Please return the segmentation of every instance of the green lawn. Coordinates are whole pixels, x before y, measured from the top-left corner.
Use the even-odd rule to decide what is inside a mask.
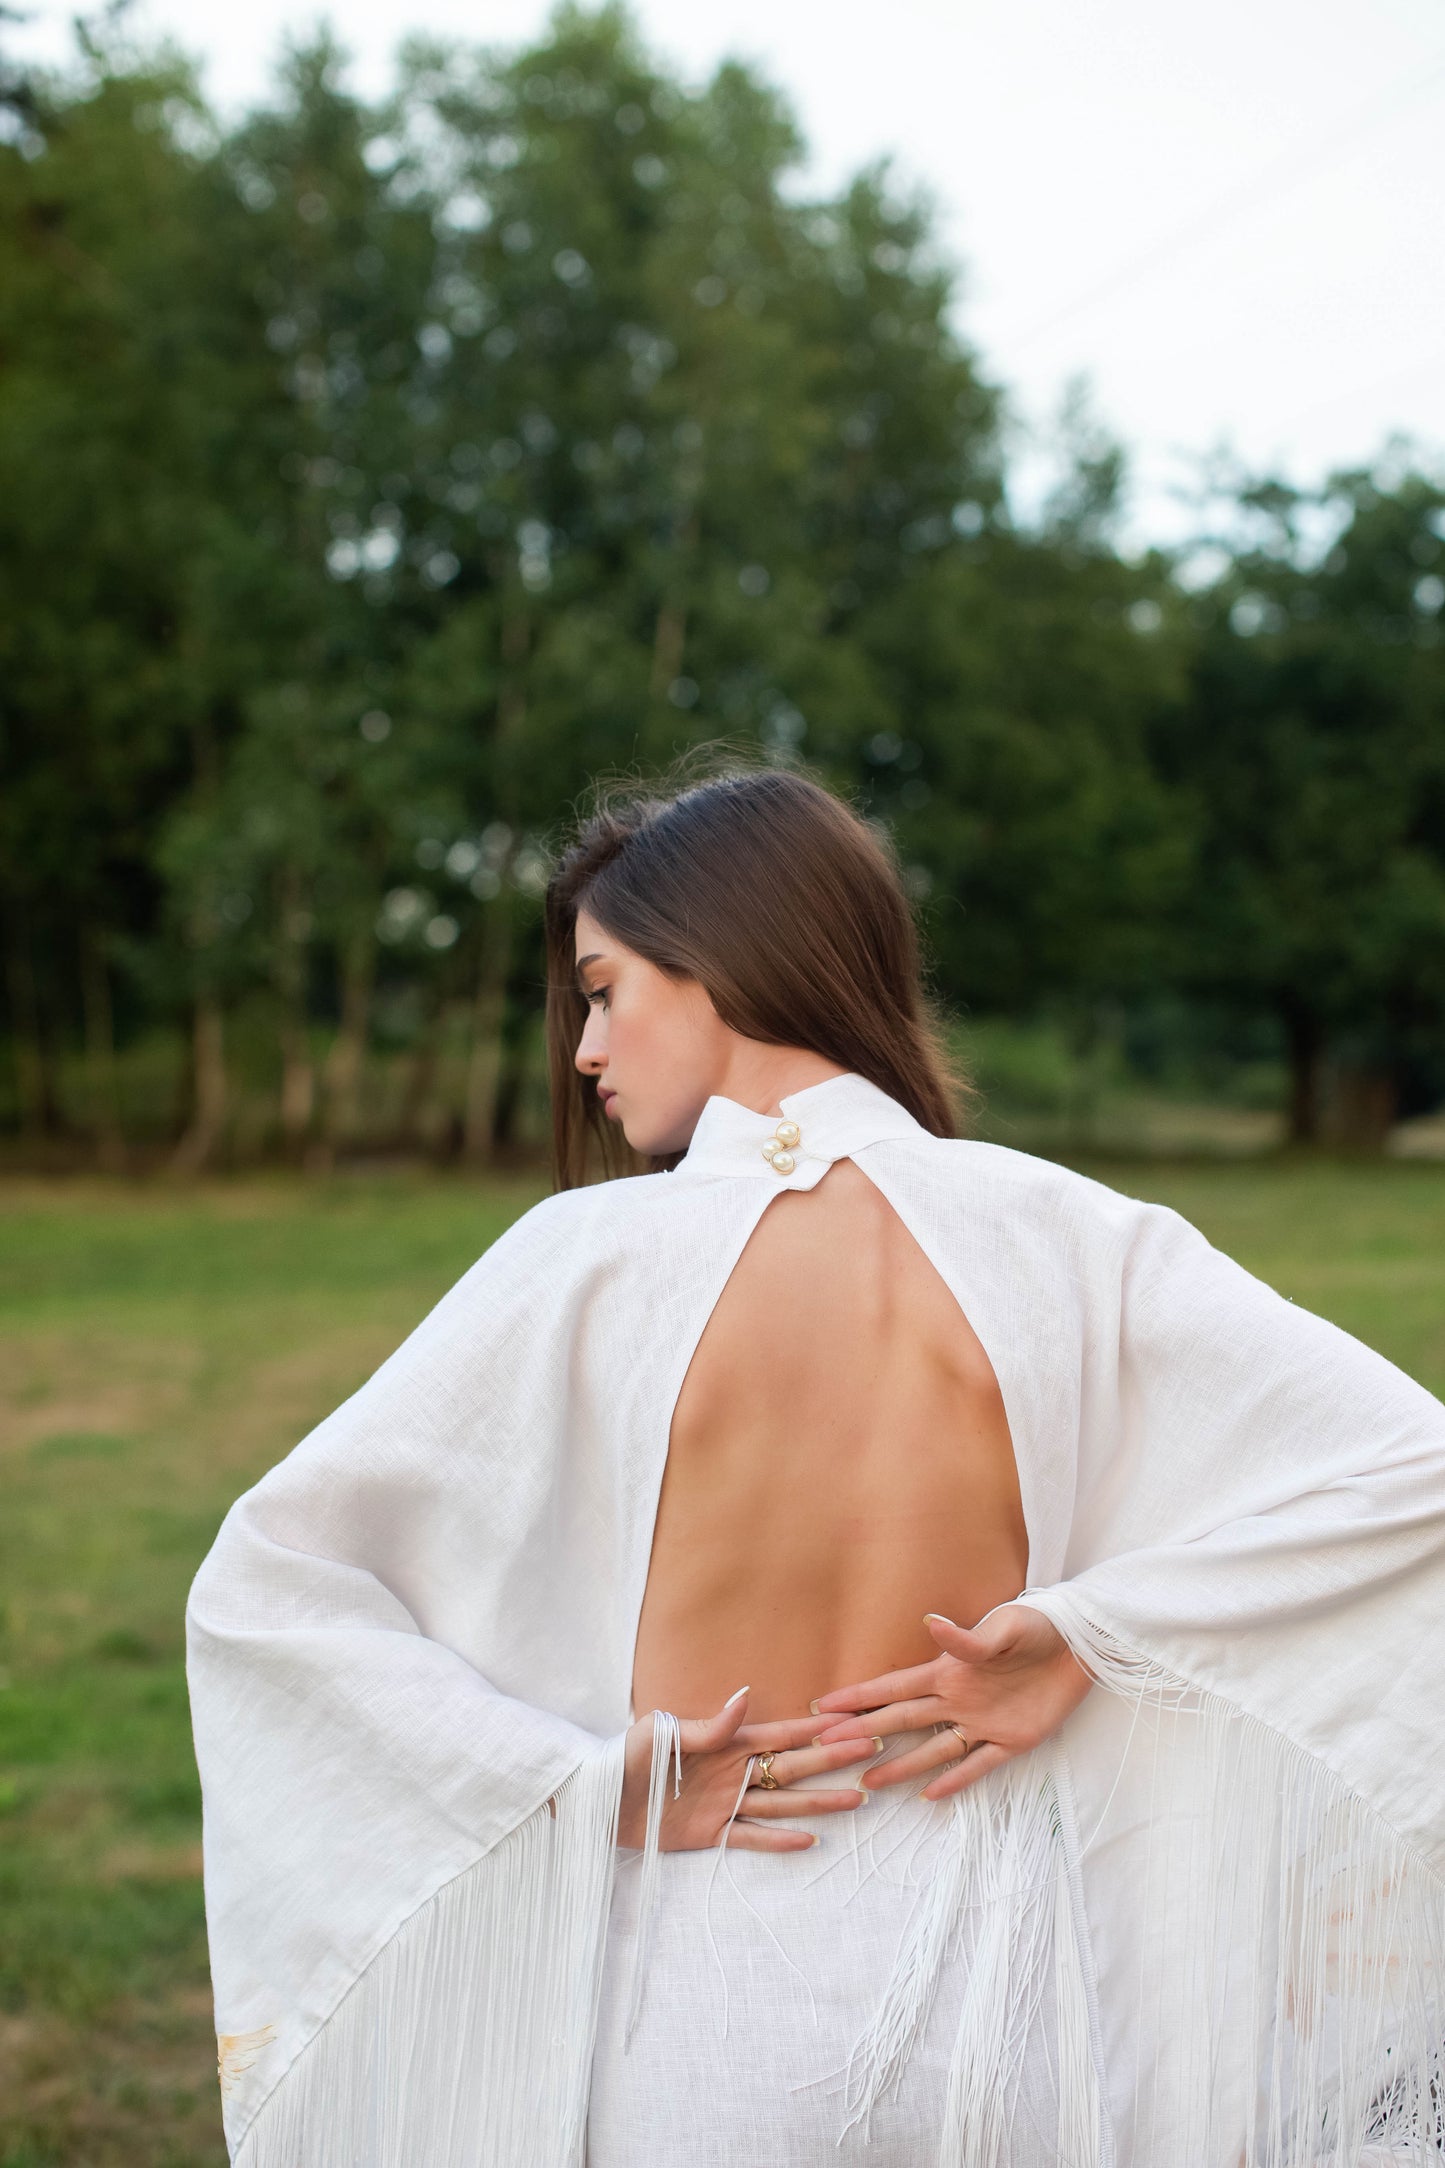
[[[190,1756],[182,1664],[182,1613],[187,1583],[230,1500],[356,1385],[537,1189],[400,1175],[314,1185],[255,1179],[193,1191],[12,1184],[0,1190],[0,1591],[0,2168],[222,2168],[199,1884],[198,1797]],[[1445,1394],[1445,1167],[1230,1164],[1090,1169],[1131,1192],[1165,1200],[1297,1301],[1333,1317]]]

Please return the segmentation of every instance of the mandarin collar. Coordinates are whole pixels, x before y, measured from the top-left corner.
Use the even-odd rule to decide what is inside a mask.
[[[904,1106],[857,1072],[845,1072],[780,1098],[781,1115],[759,1113],[723,1095],[710,1095],[700,1114],[687,1151],[673,1171],[675,1176],[696,1174],[748,1177],[778,1189],[802,1190],[814,1187],[833,1162],[877,1141],[930,1134]],[[797,1130],[796,1141],[778,1140],[775,1132],[787,1123]],[[782,1154],[790,1163],[779,1169],[774,1160]]]

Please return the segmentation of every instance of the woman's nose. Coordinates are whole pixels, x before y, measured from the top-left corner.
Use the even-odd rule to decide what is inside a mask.
[[[605,1058],[604,1051],[596,1042],[590,1019],[588,1025],[584,1030],[579,1041],[574,1059],[576,1067],[584,1074],[592,1074],[600,1070]]]

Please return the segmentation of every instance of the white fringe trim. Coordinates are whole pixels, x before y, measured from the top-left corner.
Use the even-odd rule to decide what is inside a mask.
[[[1121,1771],[1154,1786],[1149,1843],[1128,1897],[1139,1944],[1140,2057],[1131,2108],[1120,2104],[1119,2160],[1139,2168],[1440,2168],[1445,2151],[1445,1889],[1421,1859],[1330,1771],[1262,1724],[1138,1655],[1050,1591],[1022,1598],[1047,1614],[1100,1684],[1133,1704],[1136,1716]],[[236,2148],[236,2168],[583,2168],[591,2060],[614,1863],[624,1739],[585,1762],[546,1807],[420,1909],[374,1961],[271,2094]],[[1066,1766],[1057,1745],[1011,1764],[949,1803],[952,1842],[914,1909],[875,2018],[852,2052],[846,2076],[847,2128],[867,2137],[872,2108],[899,2085],[927,2021],[945,1960],[962,1937],[969,1973],[957,2026],[939,2168],[1005,2168],[1040,2032],[1051,2043],[1060,2168],[1110,2168],[1115,2138],[1101,2096],[1098,2020],[1079,1878],[1095,1831],[1074,1832]],[[656,1717],[628,2032],[644,1991],[666,1782],[679,1769],[676,1724]]]
[[[614,1865],[625,1739],[620,1736],[584,1762],[545,1806],[413,1915],[366,1970],[269,2096],[234,2151],[237,2168],[582,2168],[588,2091]]]
[[[1090,2014],[1054,1777],[1046,1755],[1035,1755],[1010,1765],[949,1802],[951,1843],[913,1912],[877,2014],[850,2058],[845,2095],[849,2129],[861,2126],[866,2143],[873,2108],[898,2087],[928,2019],[944,1961],[962,1937],[969,1971],[955,2040],[938,2162],[941,2168],[1008,2168],[1031,2045],[1036,2057],[1039,2026],[1046,2021],[1056,2043],[1056,2157],[1063,2168],[1099,2168],[1099,2100]]]
[[[1100,1686],[1134,1704],[1135,1722],[1125,1760],[1134,1763],[1151,1839],[1129,1905],[1140,1924],[1139,2011],[1159,2052],[1141,2062],[1123,2158],[1154,2164],[1229,2162],[1231,2168],[1370,2168],[1370,2164],[1440,2164],[1445,2152],[1445,1887],[1418,1853],[1324,1765],[1263,1723],[1139,1655],[1054,1590],[1025,1592],[1021,1599],[1046,1614]],[[1152,1944],[1167,1937],[1169,1962],[1155,1971]]]
[[[634,1947],[624,2045],[629,2047],[639,2018],[652,1944],[660,1875],[660,1831],[670,1764],[674,1771],[674,1796],[681,1794],[682,1756],[679,1721],[672,1714],[656,1710],[653,1715],[653,1736],[639,1898],[637,1934]]]

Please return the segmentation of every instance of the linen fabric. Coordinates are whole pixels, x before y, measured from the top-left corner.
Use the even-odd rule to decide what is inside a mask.
[[[784,1175],[761,1154],[777,1120],[714,1096],[676,1170],[559,1194],[521,1216],[368,1383],[232,1507],[188,1606],[188,1663],[203,1796],[206,1889],[228,2145],[249,2168],[572,2168],[584,2158],[597,2018],[617,1961],[613,1844],[634,1645],[672,1411],[706,1319],[774,1193],[811,1187],[846,1155],[878,1185],[961,1305],[994,1365],[1011,1428],[1030,1548],[1027,1590],[1101,1682],[1058,1735],[953,1803],[936,1873],[911,1911],[845,2073],[848,2111],[881,2116],[952,2029],[936,2159],[961,2168],[1033,2168],[1018,2136],[1048,2062],[1057,2158],[1115,2168],[1334,2168],[1439,2158],[1445,1884],[1440,1633],[1445,1576],[1445,1408],[1386,1361],[1260,1284],[1174,1214],[1020,1153],[931,1135],[878,1086],[850,1072],[782,1100],[802,1138]],[[636,1949],[643,2013],[650,1962],[667,1963],[669,1858],[644,1862]]]
[[[853,2048],[868,2031],[883,1986],[899,1962],[910,1922],[928,1910],[962,1826],[946,1804],[921,1798],[921,1781],[881,1793],[847,1819],[800,1817],[788,1825],[817,1834],[818,1850],[778,1856],[740,1850],[664,1854],[652,1921],[643,1895],[644,1855],[621,1853],[610,1913],[588,2121],[587,2168],[730,2168],[755,2160],[776,2168],[916,2168],[939,2157],[946,2122],[954,2043],[978,1953],[978,1915],[962,1907],[943,1950],[927,2013],[898,2084],[871,2103],[854,2067]],[[1045,2003],[1009,2107],[1009,2168],[1055,2168],[1060,2159],[1056,2024]],[[813,1781],[811,1789],[847,1788],[859,1773],[849,1768]],[[931,1736],[917,1731],[886,1742],[884,1761]],[[639,2006],[631,2007],[639,1962],[643,1976]]]

